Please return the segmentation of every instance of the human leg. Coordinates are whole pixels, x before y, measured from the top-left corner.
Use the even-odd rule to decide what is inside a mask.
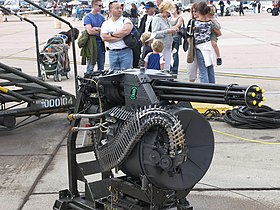
[[[179,58],[179,48],[180,44],[179,42],[179,37],[177,37],[178,39],[174,39],[174,45],[173,52],[174,50],[177,51],[172,54],[173,58],[173,60],[172,71],[170,71],[174,74],[178,74]]]
[[[91,64],[90,59],[87,59],[86,62],[87,63],[86,72],[87,74],[91,74],[93,71],[94,67],[95,66]]]
[[[132,17],[131,20],[131,22],[134,24],[132,25],[136,25],[136,18]]]
[[[105,50],[104,43],[102,42],[97,42],[97,63],[98,71],[100,71],[104,70],[105,56]]]
[[[133,68],[133,54],[132,49],[128,48],[120,51],[117,51],[118,55],[119,61],[120,70],[124,70]]]
[[[206,68],[204,58],[200,50],[199,49],[195,49],[197,61],[197,63],[199,70],[199,74],[200,82],[203,83],[209,83],[208,73],[207,66]]]
[[[207,67],[208,79],[209,83],[215,83],[215,79],[214,66],[212,65]]]
[[[222,60],[220,54],[219,48],[216,41],[215,40],[211,40],[211,43],[216,55],[217,59],[217,65],[221,65],[222,64]]]
[[[217,57],[220,57],[220,52],[216,41],[215,40],[211,40],[212,47],[213,47]]]
[[[197,78],[197,71],[198,67],[196,57],[195,57],[193,62],[191,63],[187,63],[187,67],[186,65],[187,71],[187,77],[189,82],[195,82],[195,81]]]
[[[165,70],[170,71],[171,59],[171,48],[164,48],[163,53],[162,51],[165,60],[164,69]]]
[[[120,67],[118,55],[118,51],[111,51],[110,49],[109,54],[109,60],[110,70],[114,71],[121,70]]]

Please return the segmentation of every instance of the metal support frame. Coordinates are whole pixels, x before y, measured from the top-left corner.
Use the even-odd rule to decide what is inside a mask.
[[[20,18],[20,19],[25,21],[33,25],[35,30],[35,41],[36,51],[37,63],[37,67],[38,77],[41,77],[40,65],[39,58],[39,43],[38,32],[38,28],[36,24],[32,21],[14,12],[13,11],[6,8],[0,5],[0,8],[11,14],[12,14]]]
[[[77,147],[77,140],[78,132],[71,132],[68,137],[67,142],[67,152],[68,168],[69,190],[63,190],[59,192],[59,200],[56,200],[53,209],[57,210],[76,209],[84,209],[97,210],[97,203],[93,200],[91,188],[97,186],[91,186],[95,184],[88,183],[85,176],[90,174],[101,173],[99,166],[97,161],[91,161],[83,163],[78,164],[77,159],[77,155],[82,153],[93,152],[93,146]],[[84,107],[83,98],[83,94],[81,90],[77,94],[77,101],[74,112],[78,113],[82,111]],[[108,181],[100,181],[95,183],[99,183],[99,191],[103,196],[109,193],[108,190],[105,192],[106,190],[104,183]],[[81,195],[78,190],[78,181],[84,182],[86,191],[85,195]],[[76,119],[71,122],[71,127],[76,127],[80,126],[81,119]],[[108,178],[107,174],[103,172],[102,177],[104,178]]]
[[[67,92],[56,86],[51,85],[31,76],[24,73],[19,69],[14,68],[6,65],[0,62],[0,79],[4,80],[2,83],[0,80],[0,103],[1,107],[0,112],[0,124],[8,129],[13,129],[29,123],[31,123],[24,120],[20,122],[20,126],[15,124],[16,122],[15,117],[27,117],[26,119],[33,115],[40,119],[51,114],[59,112],[64,112],[69,111],[74,109],[75,99],[74,95]]]

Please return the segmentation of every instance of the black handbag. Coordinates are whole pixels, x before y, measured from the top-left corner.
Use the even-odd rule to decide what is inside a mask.
[[[188,38],[190,37],[194,37],[193,36],[194,20],[190,19],[188,23],[186,28],[184,24],[182,28],[181,28],[179,32],[183,39],[184,39],[183,44],[183,50],[186,52],[188,50],[189,46]]]
[[[182,46],[185,53],[187,51],[189,46],[187,38],[187,34],[185,33],[184,32],[184,36],[182,36],[184,40],[183,42],[183,46]]]

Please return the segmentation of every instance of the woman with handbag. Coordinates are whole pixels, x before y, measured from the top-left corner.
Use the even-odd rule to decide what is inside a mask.
[[[190,12],[191,14],[191,18],[188,22],[187,27],[187,42],[189,43],[186,43],[188,47],[187,54],[187,64],[186,69],[187,67],[187,73],[188,81],[191,82],[195,82],[195,81],[197,78],[197,73],[198,67],[196,58],[195,54],[194,45],[194,22],[197,17],[197,3],[194,3],[191,8]]]
[[[213,48],[211,42],[211,32],[214,31],[219,37],[221,34],[220,30],[215,28],[213,22],[206,16],[210,12],[210,8],[206,2],[199,2],[197,5],[197,17],[194,23],[194,39],[195,53],[199,70],[200,82],[205,83],[215,83],[214,65],[216,64],[216,56]]]

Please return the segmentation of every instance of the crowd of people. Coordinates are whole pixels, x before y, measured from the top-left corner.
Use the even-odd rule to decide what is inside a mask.
[[[87,35],[91,38],[83,47],[88,50],[83,50],[83,55],[87,65],[86,74],[90,74],[95,70],[104,70],[105,56],[105,51],[109,50],[109,67],[110,71],[120,71],[132,68],[139,68],[142,62],[147,69],[162,70],[174,74],[178,74],[180,45],[184,42],[188,48],[186,54],[186,61],[188,59],[187,70],[188,80],[193,83],[196,79],[198,74],[200,82],[207,83],[215,83],[215,79],[214,66],[223,64],[217,42],[217,37],[221,36],[220,25],[215,17],[216,8],[203,1],[193,4],[191,11],[192,17],[191,21],[185,21],[181,14],[180,8],[171,1],[165,1],[159,0],[152,2],[141,3],[138,9],[133,2],[129,15],[124,15],[124,9],[122,4],[116,1],[110,2],[109,7],[109,13],[107,19],[100,13],[102,6],[101,0],[92,0],[92,11],[85,16],[83,20]],[[133,35],[136,36],[140,43],[131,48],[125,39],[130,35],[132,31],[138,31]]]

